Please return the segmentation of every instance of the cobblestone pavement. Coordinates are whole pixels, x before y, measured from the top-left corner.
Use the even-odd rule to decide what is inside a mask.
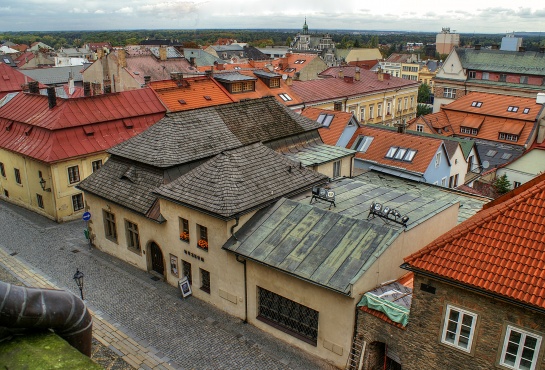
[[[57,287],[68,290],[79,295],[79,290],[71,278],[78,267],[85,275],[84,295],[87,304],[95,316],[95,327],[100,324],[99,331],[119,329],[120,333],[129,337],[127,346],[134,351],[145,347],[156,361],[154,366],[138,365],[142,369],[333,369],[334,367],[291,346],[195,298],[181,299],[178,289],[160,281],[154,281],[151,275],[117,259],[90,247],[83,237],[84,221],[58,224],[19,207],[0,201],[0,246],[4,251],[4,255],[30,265],[35,273]],[[120,356],[127,352],[123,348],[116,348],[117,342],[102,339],[103,343]],[[124,359],[136,367],[137,358]]]

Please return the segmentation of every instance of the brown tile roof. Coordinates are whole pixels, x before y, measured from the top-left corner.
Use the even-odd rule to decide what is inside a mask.
[[[340,67],[332,67],[321,73],[321,75],[331,77],[322,79],[306,81],[294,81],[292,88],[295,92],[306,103],[311,103],[343,98],[383,91],[400,88],[418,88],[419,82],[394,77],[386,78],[382,81],[379,81],[377,74],[371,71],[360,69],[360,81],[355,80],[347,82],[345,78],[337,78]],[[356,67],[350,66],[346,66],[341,68],[345,77],[354,77]]]
[[[156,81],[149,83],[150,88],[154,90],[157,95],[170,112],[174,112],[199,108],[229,103],[235,101],[223,87],[213,79],[204,76],[200,77],[185,78],[180,81],[168,80]]]
[[[314,59],[318,57],[316,54],[287,53],[285,57],[282,57],[271,61],[275,72],[286,74],[292,77],[296,72],[300,72],[304,68]]]
[[[353,117],[353,114],[349,112],[334,111],[310,107],[303,110],[301,114],[306,117],[316,121],[321,114],[328,114],[334,116],[329,126],[320,128],[319,133],[321,137],[323,142],[328,145],[336,145],[345,128]]]
[[[359,152],[356,153],[356,158],[367,161],[376,162],[380,164],[404,169],[412,172],[424,174],[440,146],[443,145],[443,141],[439,139],[407,134],[403,134],[392,131],[371,127],[370,125],[365,125],[357,130],[348,144],[346,148],[351,148],[359,136],[369,136],[374,138],[371,144],[365,153]],[[418,151],[411,162],[397,160],[385,158],[388,149],[393,146],[413,149]]]
[[[471,218],[451,230],[418,252],[405,258],[406,267],[417,273],[423,271],[507,298],[515,300],[534,307],[545,308],[545,245],[543,241],[545,233],[545,224],[542,219],[545,214],[545,175],[541,175],[528,183],[503,196]]]
[[[160,60],[151,55],[133,56],[127,56],[126,58],[127,70],[135,80],[144,85],[144,76],[150,76],[152,81],[156,81],[170,79],[170,72],[194,73],[195,71],[190,68],[192,68],[187,60],[183,59],[174,59]]]

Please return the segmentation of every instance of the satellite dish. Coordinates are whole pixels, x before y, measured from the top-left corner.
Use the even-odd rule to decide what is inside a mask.
[[[286,80],[288,76],[285,74],[283,74],[282,77],[283,80]]]
[[[482,168],[486,169],[489,168],[490,164],[489,162],[485,160],[485,161],[482,162]]]

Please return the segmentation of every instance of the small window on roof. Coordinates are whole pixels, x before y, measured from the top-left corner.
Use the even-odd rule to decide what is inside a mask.
[[[3,59],[3,60],[5,64],[10,64],[10,60],[6,58]]]
[[[183,105],[186,104],[187,104],[185,100],[181,99],[179,99],[178,102]]]
[[[278,95],[282,100],[286,102],[287,101],[292,101],[292,99],[289,95],[285,93],[282,93]]]
[[[323,126],[328,127],[329,127],[331,123],[334,116],[333,114],[327,114],[324,113],[320,114],[317,120],[317,122],[323,124]]]
[[[509,106],[507,110],[509,112],[517,112],[519,108],[518,106]]]
[[[478,101],[473,101],[471,105],[472,107],[476,107],[480,108],[481,107],[483,103]]]
[[[295,68],[287,68],[283,71],[289,73],[295,71]]]
[[[416,150],[410,149],[408,149],[403,159],[405,161],[411,162],[413,159],[416,153]]]
[[[365,153],[369,147],[372,142],[374,138],[369,136],[362,136],[357,139],[355,144],[353,147],[353,149],[363,153]]]
[[[398,149],[398,147],[393,146],[391,147],[390,147],[386,155],[386,158],[393,158],[393,157]]]
[[[213,99],[209,96],[204,96],[204,97],[207,101],[211,101]]]
[[[404,156],[407,150],[408,149],[403,148],[399,148],[396,152],[394,156],[394,159],[398,159],[399,160],[403,159]]]
[[[512,156],[512,154],[508,153],[503,153],[501,157],[501,159],[505,160],[511,158]]]
[[[524,108],[523,113],[524,114],[528,114],[530,110],[530,108]]]
[[[491,150],[493,149],[489,150],[486,154],[486,156],[490,157],[494,157],[497,153],[497,151],[495,150]]]

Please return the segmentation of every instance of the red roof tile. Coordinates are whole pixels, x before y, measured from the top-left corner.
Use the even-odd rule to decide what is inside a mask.
[[[356,157],[364,160],[376,162],[380,164],[404,169],[412,172],[424,174],[440,146],[443,145],[443,141],[439,139],[413,135],[407,133],[403,134],[388,130],[373,127],[369,124],[362,127],[358,128],[349,142],[346,148],[351,148],[359,136],[369,136],[374,138],[371,144],[365,153],[358,151]],[[393,146],[413,149],[418,151],[411,162],[397,160],[385,158],[388,149]]]
[[[117,93],[78,98],[64,99],[57,98],[57,106],[51,109],[48,105],[48,97],[43,95],[20,93],[0,108],[0,148],[12,151],[46,162],[53,162],[106,150],[143,131],[164,117],[165,109],[151,89],[146,88]]]
[[[422,270],[449,279],[536,307],[545,308],[545,245],[543,241],[545,236],[545,224],[543,220],[545,213],[545,174],[500,198],[468,220],[462,223],[418,252],[404,259],[414,271]]]
[[[329,126],[320,128],[319,133],[322,139],[325,144],[335,146],[337,143],[344,130],[353,117],[353,114],[349,112],[335,111],[309,107],[302,111],[301,115],[316,121],[321,114],[328,114],[334,116]]]
[[[4,96],[8,93],[13,92],[22,91],[22,85],[29,82],[34,80],[28,77],[22,73],[10,66],[4,63],[0,63],[0,98]]]

